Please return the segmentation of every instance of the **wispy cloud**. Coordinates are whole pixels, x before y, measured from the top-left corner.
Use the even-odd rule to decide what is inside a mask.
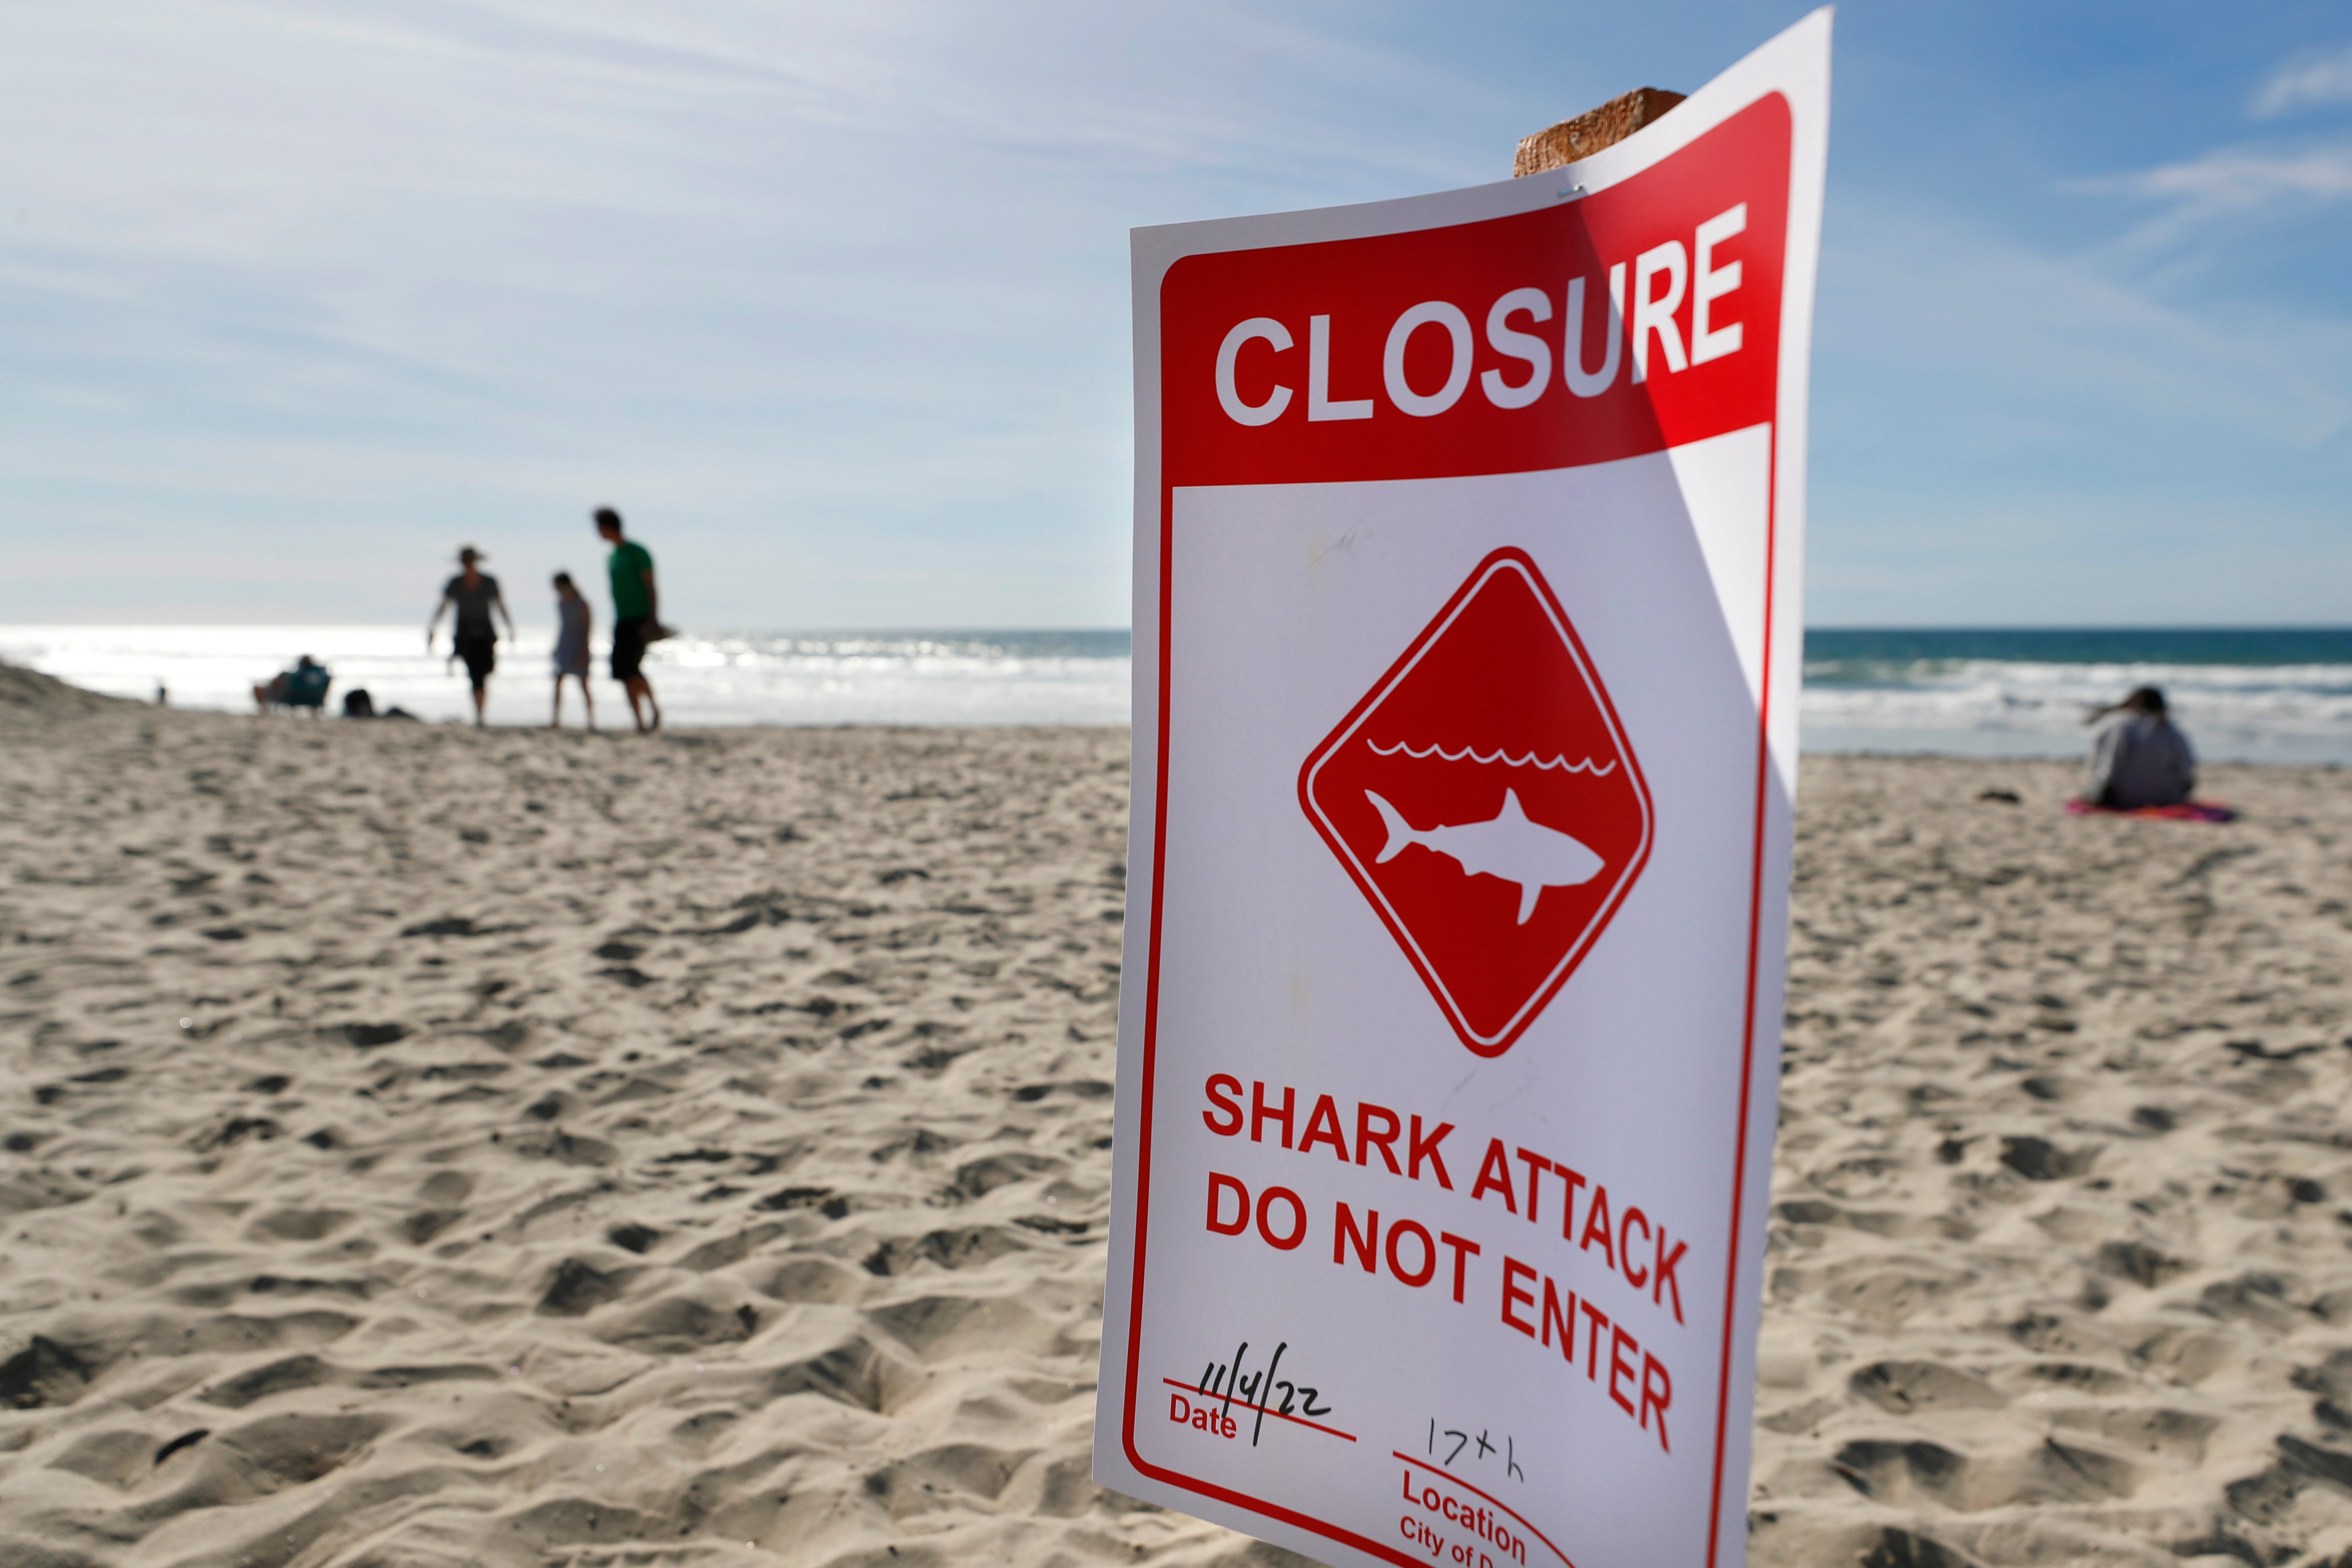
[[[1917,448],[1907,463],[1964,468],[1992,449],[2023,464],[2065,457],[2087,472],[2107,464],[2115,479],[2156,463],[2179,464],[2176,476],[2230,449],[2282,457],[2339,438],[2352,421],[2352,322],[2222,303],[2200,293],[2179,299],[2098,257],[2042,250],[1927,210],[1853,203],[1824,260],[1824,294],[1833,287],[1839,309],[1820,325],[1820,349],[1836,356],[1836,369],[1822,378],[1825,398],[1850,395],[1853,401],[1820,423],[1827,444],[1900,429]]]
[[[392,9],[355,0],[130,0],[114,13],[29,15],[0,56],[0,327],[12,371],[0,391],[0,480],[61,536],[104,527],[143,572],[184,540],[212,550],[256,517],[355,555],[380,549],[384,577],[462,531],[500,550],[547,519],[551,541],[577,541],[581,508],[601,498],[630,508],[704,619],[740,623],[1112,622],[1125,616],[1127,226],[1441,188],[1501,171],[1520,121],[1475,69],[1383,33],[1333,0],[1151,0],[1109,10],[1080,0],[1013,0],[978,10],[889,0],[848,8],[814,0],[421,0]],[[932,562],[1024,561],[1034,590],[975,609],[943,568],[902,592],[885,565],[919,546]],[[84,588],[92,606],[123,600],[120,578]]]
[[[2080,624],[2087,618],[2239,622],[2340,617],[2325,574],[2346,556],[2337,488],[2352,474],[2352,321],[2206,289],[2171,289],[2132,257],[2041,247],[1933,208],[1852,198],[1832,216],[1816,349],[1808,617],[1816,624]]]
[[[2352,196],[2352,140],[2288,142],[2271,138],[2217,147],[2199,156],[2146,169],[2072,182],[2067,188],[2088,194],[2119,195],[2164,205],[2168,211],[2127,236],[2126,247],[2158,248],[2209,226],[2210,219],[2276,208],[2289,210],[2330,205]],[[2307,55],[2277,68],[2256,94],[2249,110],[2257,117],[2276,117],[2298,107],[2352,101],[2352,47],[2333,53]]]
[[[2120,238],[2119,250],[2142,256],[2186,251],[2211,256],[2247,237],[2254,225],[2268,218],[2323,208],[2352,197],[2352,140],[2297,147],[2244,144],[2218,148],[2195,158],[2123,174],[2070,182],[2065,188],[2087,194],[2121,195],[2160,205],[2160,211]]]
[[[2085,188],[2114,190],[2142,196],[2188,203],[2204,211],[2252,208],[2297,197],[2323,201],[2352,196],[2352,144],[2339,144],[2291,153],[2273,153],[2242,147],[2218,149],[2200,157],[2109,179],[2084,183]]]
[[[2307,58],[2278,68],[2259,91],[2252,106],[2252,112],[2260,117],[2274,116],[2305,105],[2352,101],[2352,46],[2332,54]]]
[[[113,6],[16,6],[0,68],[0,486],[26,538],[0,589],[0,616],[399,615],[456,539],[579,568],[586,505],[618,503],[660,551],[667,583],[706,625],[1110,624],[1126,614],[1129,225],[1386,197],[1502,176],[1517,135],[1641,79],[1695,86],[1759,26],[1744,0],[1705,0],[1657,20],[1637,8],[1441,7],[1408,0],[1003,0],[980,7],[882,0],[119,0]],[[2055,517],[2087,490],[2267,493],[2337,530],[2352,466],[2352,335],[2331,261],[2352,241],[2352,126],[2263,136],[2160,167],[2113,172],[2063,211],[2064,240],[2035,237],[2003,166],[1947,182],[1908,129],[2032,110],[2041,145],[2152,144],[2074,136],[2075,64],[2017,53],[1987,77],[1947,67],[1952,37],[2008,36],[1911,8],[1847,59],[1821,323],[1822,494],[1883,489],[1879,519],[1945,497],[1955,517]],[[2293,58],[2245,99],[2259,115],[2352,101],[2352,52]],[[302,595],[217,563],[293,559],[312,574]],[[2119,605],[2105,570],[2057,564],[2050,579]],[[1916,223],[1856,199],[1872,184],[1915,192]],[[2176,123],[2152,89],[2129,122]],[[2145,532],[2121,521],[2099,537],[2130,555]],[[2242,595],[2199,614],[2273,614]]]

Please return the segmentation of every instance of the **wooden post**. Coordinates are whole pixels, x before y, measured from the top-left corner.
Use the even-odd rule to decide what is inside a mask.
[[[1588,111],[1522,139],[1517,145],[1513,173],[1515,178],[1542,173],[1581,159],[1628,137],[1682,102],[1686,95],[1649,87],[1633,90]]]

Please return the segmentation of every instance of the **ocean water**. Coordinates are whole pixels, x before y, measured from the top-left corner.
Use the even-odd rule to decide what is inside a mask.
[[[1125,724],[1129,706],[1129,636],[1124,631],[771,634],[686,633],[653,646],[645,666],[668,724]],[[331,711],[352,687],[367,689],[379,712],[397,705],[425,720],[471,719],[467,673],[448,661],[446,627],[428,658],[420,626],[346,625],[301,626],[0,626],[0,658],[94,690],[151,700],[160,685],[174,707],[253,711],[251,688],[308,652],[332,671]],[[546,723],[551,711],[553,626],[521,624],[519,640],[500,642],[488,713],[493,724]],[[625,695],[602,665],[603,640],[591,682],[599,724],[626,728],[630,721]],[[563,700],[566,724],[582,721],[578,686],[570,682]]]
[[[2083,752],[2084,713],[2141,684],[2162,687],[2201,756],[2213,760],[2352,763],[2352,629],[1811,630],[1806,633],[1802,735],[1806,750],[2074,757]],[[646,665],[670,722],[681,724],[1122,724],[1129,717],[1130,640],[1127,631],[689,633],[654,647]],[[110,694],[150,700],[161,684],[174,706],[251,711],[250,687],[308,651],[335,673],[334,703],[353,685],[367,687],[381,710],[396,704],[429,721],[469,717],[464,671],[425,653],[416,626],[0,626],[0,658]],[[524,625],[520,641],[501,644],[489,714],[496,724],[546,722],[552,628]],[[627,723],[621,690],[601,670],[593,678],[600,722]],[[566,721],[580,721],[576,689],[567,697]]]
[[[1803,748],[1819,752],[1871,751],[2026,756],[2082,755],[2086,712],[2145,684],[2164,690],[2173,718],[2208,761],[2352,763],[2352,628],[1873,630],[1813,628],[1805,635]]]

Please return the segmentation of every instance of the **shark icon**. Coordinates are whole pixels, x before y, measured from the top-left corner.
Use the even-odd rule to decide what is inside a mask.
[[[1514,790],[1508,790],[1497,816],[1486,821],[1457,825],[1438,825],[1425,830],[1414,829],[1391,803],[1369,789],[1364,794],[1381,817],[1389,837],[1375,863],[1385,864],[1414,844],[1456,860],[1465,876],[1488,875],[1520,887],[1520,900],[1517,923],[1527,923],[1544,888],[1575,886],[1586,882],[1605,868],[1602,858],[1571,836],[1535,822],[1527,816]]]

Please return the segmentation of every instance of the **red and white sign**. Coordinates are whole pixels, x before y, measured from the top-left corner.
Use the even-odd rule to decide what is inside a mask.
[[[1558,173],[1402,202],[1139,231],[1134,805],[1097,1474],[1103,1482],[1339,1563],[1726,1565],[1740,1559],[1764,1208],[1775,1099],[1795,753],[1807,363],[1825,153],[1830,21],[1816,13],[1627,141]]]
[[[1300,797],[1310,817],[1395,935],[1465,1047],[1482,1057],[1505,1052],[1566,980],[1637,877],[1650,845],[1651,807],[1636,763],[1569,620],[1532,559],[1507,546],[1481,563],[1383,679],[1317,749],[1300,773]]]

